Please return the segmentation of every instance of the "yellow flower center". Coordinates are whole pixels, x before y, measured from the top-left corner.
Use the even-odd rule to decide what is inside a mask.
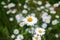
[[[36,35],[35,39],[38,40],[38,37]]]
[[[33,19],[30,17],[26,20],[29,22],[32,22]]]
[[[42,30],[38,30],[39,33],[42,33]]]

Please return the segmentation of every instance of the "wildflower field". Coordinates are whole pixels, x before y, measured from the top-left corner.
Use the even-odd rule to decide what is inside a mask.
[[[0,40],[60,40],[60,0],[0,0]]]

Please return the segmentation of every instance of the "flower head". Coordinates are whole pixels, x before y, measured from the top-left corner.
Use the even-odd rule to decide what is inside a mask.
[[[36,28],[35,31],[35,33],[41,36],[45,34],[45,29],[41,28]]]
[[[32,26],[38,22],[36,21],[38,21],[36,17],[32,16],[28,16],[22,20],[28,25]]]
[[[41,37],[37,35],[33,35],[35,36],[31,39],[36,40],[41,40]]]

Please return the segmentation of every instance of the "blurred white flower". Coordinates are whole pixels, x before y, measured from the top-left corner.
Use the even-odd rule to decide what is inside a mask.
[[[11,18],[8,19],[11,21],[15,20],[11,17]]]
[[[29,30],[29,28],[25,30],[28,32],[32,34],[36,33],[34,32],[34,28],[32,26]]]
[[[54,7],[50,7],[49,9],[50,11],[54,10]]]
[[[49,14],[46,12],[42,12],[41,18],[43,18]]]
[[[24,9],[25,10],[22,10],[23,15],[24,14],[27,14],[28,12],[28,11]]]
[[[8,8],[7,4],[6,6],[5,4],[4,8]]]
[[[33,0],[33,4],[34,2],[36,5],[37,1]]]
[[[57,34],[55,34],[55,37],[58,38],[60,36]]]
[[[32,37],[32,40],[41,40],[41,36],[35,35]]]
[[[47,3],[46,1],[45,7],[48,8],[51,6],[48,1]]]
[[[55,20],[52,21],[52,25],[56,25],[59,21],[55,19]]]
[[[35,13],[30,13],[32,14],[30,15],[35,17]]]
[[[36,34],[41,36],[45,34],[45,29],[43,28],[39,28],[39,27],[35,29],[35,32]]]
[[[27,16],[27,17],[23,19],[23,23],[24,21],[27,25],[34,26],[34,24],[36,24],[38,20],[37,19],[36,17],[32,16],[28,15],[30,16]]]
[[[57,18],[59,18],[59,15],[54,16]]]
[[[8,9],[7,14],[10,14],[12,10],[9,10]]]
[[[49,12],[52,14],[56,14],[56,11],[52,10]]]
[[[29,1],[30,0],[25,0],[25,3],[28,3]]]
[[[56,3],[52,6],[57,7],[60,5],[57,3]]]
[[[38,1],[37,3],[38,5],[42,5],[42,1]]]
[[[15,9],[14,9],[10,12],[13,14],[15,14],[17,10]]]
[[[11,0],[8,0],[9,3]]]
[[[59,4],[60,6],[60,1],[58,2]]]
[[[28,8],[27,4],[25,4],[24,7],[26,10]]]
[[[20,24],[20,27],[23,27],[25,24],[25,22],[20,22],[19,26]]]
[[[21,34],[20,33],[17,37],[17,39],[22,39],[20,40],[24,39],[24,36]]]
[[[13,3],[11,3],[6,6],[9,8],[15,7],[15,4]]]
[[[3,5],[7,4],[3,1],[0,3]]]
[[[19,34],[19,30],[17,29],[16,29],[12,32],[15,34]]]
[[[20,38],[16,38],[15,40],[22,40]]]
[[[46,7],[42,6],[41,5],[40,9],[44,9]]]
[[[21,6],[21,3],[17,4],[20,6]]]
[[[47,15],[49,14],[47,12],[43,12],[42,16],[41,17],[43,22],[48,23],[50,23],[51,17],[51,15]]]
[[[43,27],[41,28],[46,28],[47,26],[46,22],[45,24],[44,22],[41,26]]]
[[[15,35],[13,34],[12,33],[11,38],[15,38]]]
[[[48,30],[52,30],[52,27],[49,27]]]
[[[18,14],[15,16],[18,23],[20,23],[23,19],[24,18],[22,14]]]

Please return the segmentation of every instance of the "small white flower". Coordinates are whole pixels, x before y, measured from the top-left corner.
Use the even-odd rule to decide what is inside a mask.
[[[57,3],[56,3],[52,6],[57,7],[60,5]]]
[[[12,33],[11,38],[15,38],[15,35],[13,34]]]
[[[36,33],[34,32],[34,28],[32,26],[31,29],[27,28],[26,31],[27,32],[31,33],[32,34]]]
[[[35,13],[30,13],[32,14],[30,15],[35,17]]]
[[[14,9],[10,12],[13,14],[15,14],[17,10],[15,9]]]
[[[20,38],[16,38],[15,40],[22,40]]]
[[[42,18],[43,22],[48,23],[50,23],[51,17],[51,15],[46,15],[48,16],[45,16]]]
[[[57,18],[59,18],[59,15],[54,16]]]
[[[48,23],[50,23],[51,17],[51,15],[47,15],[49,14],[47,12],[43,12],[42,16],[41,17],[43,22]]]
[[[38,1],[37,3],[38,5],[42,5],[42,1]]]
[[[52,27],[49,27],[48,30],[52,30]]]
[[[15,20],[11,17],[11,18],[8,19],[11,21]]]
[[[8,9],[7,14],[10,14],[12,10],[9,10]]]
[[[14,3],[10,3],[9,5],[8,3],[8,8],[16,7],[15,6],[15,4]]]
[[[55,34],[55,37],[58,38],[60,36],[57,34]]]
[[[20,6],[21,6],[21,3],[17,4]]]
[[[44,9],[46,7],[42,6],[41,5],[40,9]]]
[[[43,18],[49,14],[46,12],[42,12],[44,13],[40,16]]]
[[[23,27],[25,24],[25,22],[20,22],[19,26],[20,24],[20,27]]]
[[[28,3],[29,1],[30,0],[26,0],[25,3]]]
[[[58,23],[58,19],[57,21],[56,19],[52,21],[52,25],[56,25]]]
[[[17,37],[17,39],[24,39],[23,35],[19,34]]]
[[[59,4],[60,6],[60,1],[58,2]]]
[[[5,4],[4,8],[8,8],[7,4],[6,6]]]
[[[8,0],[9,3],[11,0]]]
[[[49,9],[50,11],[54,10],[54,7],[50,7]]]
[[[27,16],[27,17],[23,19],[23,23],[24,21],[27,25],[34,26],[34,24],[36,24],[38,20],[37,19],[36,17],[32,16],[28,15],[30,16]]]
[[[43,27],[41,28],[46,28],[47,26],[46,22],[45,24],[44,22],[41,26]]]
[[[24,7],[26,10],[28,8],[27,4],[25,4]]]
[[[41,28],[36,28],[35,31],[35,33],[41,36],[45,34],[45,29]]]
[[[56,14],[56,11],[53,10],[49,12],[52,14]]]
[[[3,1],[0,3],[3,5],[7,4]]]
[[[29,12],[26,10],[22,10],[23,15],[24,14],[27,14]]]
[[[45,5],[46,8],[49,8],[51,5],[47,2]]]
[[[17,14],[16,17],[17,22],[20,23],[23,19],[24,18],[22,14]]]
[[[32,40],[41,40],[41,36],[35,35],[32,37]]]
[[[19,30],[17,29],[16,29],[12,32],[15,34],[19,34]]]
[[[33,4],[34,2],[36,5],[37,1],[33,0]]]

